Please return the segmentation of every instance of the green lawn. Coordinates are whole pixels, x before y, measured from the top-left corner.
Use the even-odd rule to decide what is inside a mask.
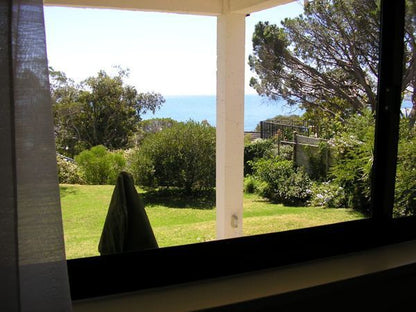
[[[215,239],[215,196],[209,195],[198,200],[180,198],[174,194],[164,194],[139,191],[142,195],[146,206],[146,210],[157,240],[160,247],[179,245],[206,241]],[[99,240],[114,186],[60,185],[67,259],[99,255],[97,249]],[[281,205],[272,204],[254,194],[244,194],[244,212],[243,227],[244,235],[249,235],[266,233],[347,221],[363,218],[361,214],[351,209],[331,209],[307,207],[288,207]]]

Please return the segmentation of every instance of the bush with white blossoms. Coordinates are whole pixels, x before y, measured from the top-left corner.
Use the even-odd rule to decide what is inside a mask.
[[[347,201],[345,191],[342,187],[332,181],[320,183],[314,183],[311,189],[312,194],[311,198],[308,202],[309,206],[319,207],[336,208],[347,207]]]

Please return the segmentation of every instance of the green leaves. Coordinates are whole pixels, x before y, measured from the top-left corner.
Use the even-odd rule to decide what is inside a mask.
[[[253,36],[253,53],[249,58],[250,69],[258,76],[251,79],[250,84],[260,94],[275,100],[281,97],[290,104],[302,104],[305,108],[314,107],[334,113],[341,112],[346,108],[351,111],[358,112],[369,107],[375,109],[376,99],[378,56],[378,29],[379,25],[377,5],[375,1],[342,0],[318,0],[310,2],[305,7],[304,15],[295,18],[283,20],[281,28],[263,21],[257,24]],[[339,99],[344,104],[341,108]]]
[[[75,160],[81,169],[82,175],[87,184],[101,185],[110,184],[115,184],[118,174],[124,169],[126,162],[122,152],[109,152],[104,146],[100,145],[94,147],[89,150],[85,150],[75,157]]]
[[[84,149],[99,145],[103,145],[110,149],[117,149],[129,147],[133,135],[136,131],[142,114],[149,112],[154,113],[165,101],[162,95],[153,92],[149,93],[138,93],[135,87],[124,84],[124,80],[128,75],[128,71],[120,69],[116,76],[110,76],[104,71],[99,71],[96,76],[89,77],[78,85],[66,77],[64,73],[51,70],[52,94],[55,117],[56,138],[58,151],[72,157]]]
[[[302,168],[294,168],[293,162],[288,160],[283,160],[279,157],[272,158],[262,158],[253,163],[254,177],[262,183],[258,188],[261,196],[263,196],[275,202],[287,205],[305,205],[311,194],[310,192],[311,182],[308,176]]]
[[[369,214],[370,204],[370,199],[371,173],[373,161],[374,131],[374,116],[370,111],[366,111],[361,115],[356,115],[350,118],[346,123],[344,131],[337,135],[331,142],[335,156],[335,164],[330,171],[335,183],[343,188],[347,199],[347,206]]]
[[[206,123],[198,123],[193,121],[189,121],[185,123],[175,123],[168,127],[158,132],[148,135],[143,141],[138,149],[134,150],[129,158],[129,166],[131,172],[139,184],[145,186],[179,187],[188,193],[199,190],[206,189],[212,189],[215,185],[215,129]]]

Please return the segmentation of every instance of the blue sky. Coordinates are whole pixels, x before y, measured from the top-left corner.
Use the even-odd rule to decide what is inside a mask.
[[[134,85],[140,92],[155,91],[166,95],[214,95],[216,86],[216,17],[115,10],[45,7],[45,22],[49,65],[64,72],[77,82],[96,74],[101,68],[111,73],[115,65],[130,69],[129,84]],[[251,38],[255,24],[259,21],[268,21],[280,25],[281,18],[298,16],[302,11],[302,4],[298,1],[264,11],[251,14],[246,20],[246,58],[251,52]],[[256,93],[247,84],[252,75],[246,65],[246,94]]]

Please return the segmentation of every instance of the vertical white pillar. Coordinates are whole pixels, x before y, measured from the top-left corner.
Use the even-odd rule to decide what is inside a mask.
[[[217,19],[217,108],[216,131],[216,212],[217,234],[218,239],[237,237],[242,235],[243,193],[243,163],[244,141],[244,85],[245,63],[245,15],[241,14],[225,13]]]

